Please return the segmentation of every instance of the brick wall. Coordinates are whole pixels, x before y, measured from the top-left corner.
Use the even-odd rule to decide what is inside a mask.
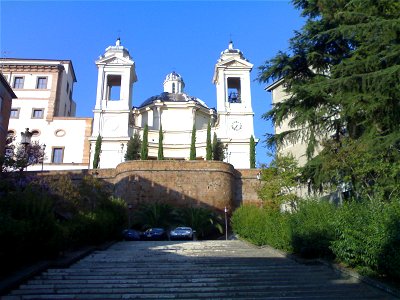
[[[257,179],[258,169],[246,170],[235,170],[232,165],[223,162],[213,161],[169,161],[132,161],[121,163],[114,169],[84,170],[80,173],[76,171],[49,172],[48,175],[66,173],[73,173],[75,180],[79,180],[79,176],[88,173],[113,185],[114,195],[122,198],[134,206],[144,202],[165,201],[174,205],[181,206],[191,205],[208,207],[214,209],[223,210],[225,206],[231,211],[242,203],[259,203],[257,192],[261,182]]]

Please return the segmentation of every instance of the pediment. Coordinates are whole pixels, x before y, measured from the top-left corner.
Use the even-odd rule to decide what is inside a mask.
[[[217,64],[218,67],[225,67],[242,68],[252,68],[253,66],[254,65],[250,63],[245,60],[236,58],[232,58],[232,59],[222,61]]]
[[[95,63],[99,64],[114,65],[132,65],[133,63],[133,61],[127,58],[121,57],[105,57],[100,59]]]

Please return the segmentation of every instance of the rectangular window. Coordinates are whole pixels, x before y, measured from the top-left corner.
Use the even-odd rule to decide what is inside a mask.
[[[37,83],[36,88],[39,89],[47,89],[47,77],[38,77],[37,79]]]
[[[54,147],[52,153],[52,163],[63,163],[63,158],[64,148],[62,147]]]
[[[18,108],[12,108],[10,112],[10,118],[18,119],[19,117],[19,113],[20,109]]]
[[[67,82],[66,92],[68,95],[69,91],[69,82]]]
[[[35,107],[32,111],[32,118],[35,119],[41,119],[43,118],[44,110],[45,109],[35,109]]]
[[[15,77],[14,80],[13,88],[18,89],[22,89],[24,85],[24,77]]]

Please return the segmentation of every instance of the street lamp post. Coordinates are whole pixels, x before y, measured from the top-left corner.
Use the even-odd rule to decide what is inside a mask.
[[[29,159],[28,150],[28,146],[31,142],[31,138],[33,134],[33,133],[29,131],[29,128],[27,128],[26,127],[25,132],[21,132],[21,144],[24,145],[25,150],[26,162],[26,170],[27,168]]]
[[[41,170],[43,173],[44,165],[44,160],[45,154],[46,144],[43,144],[42,148],[43,150],[42,164],[42,168]]]
[[[226,206],[224,207],[225,219],[225,237],[227,241],[228,239],[228,228],[227,217],[227,213],[228,211]]]
[[[128,205],[128,229],[132,228],[131,227],[131,215],[132,205],[130,202]]]

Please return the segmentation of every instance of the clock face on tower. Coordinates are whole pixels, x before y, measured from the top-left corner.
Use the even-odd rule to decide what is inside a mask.
[[[238,131],[242,128],[242,124],[238,121],[234,121],[232,124],[232,126],[231,126],[233,130]]]

